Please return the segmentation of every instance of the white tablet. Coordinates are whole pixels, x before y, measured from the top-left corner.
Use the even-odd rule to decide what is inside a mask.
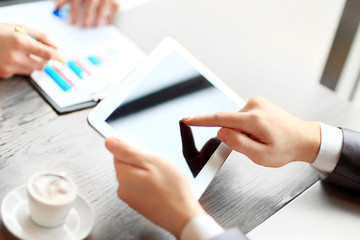
[[[200,127],[189,127],[180,122],[181,117],[220,111],[237,111],[245,104],[240,98],[173,39],[167,38],[159,44],[137,68],[113,90],[111,94],[96,106],[91,112],[88,117],[89,124],[105,137],[115,136],[130,143],[142,150],[159,155],[175,163],[189,177],[195,196],[199,198],[214,177],[216,173],[230,153],[230,149],[216,138],[218,128]]]

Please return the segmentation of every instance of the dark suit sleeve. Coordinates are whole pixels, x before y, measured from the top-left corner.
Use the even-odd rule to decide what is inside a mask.
[[[324,180],[327,182],[343,187],[356,191],[360,191],[360,133],[345,129],[342,129],[343,133],[343,145],[340,157],[338,163],[333,172]]]
[[[237,229],[230,229],[219,235],[215,237],[210,239],[211,240],[248,240],[248,238],[242,233]]]

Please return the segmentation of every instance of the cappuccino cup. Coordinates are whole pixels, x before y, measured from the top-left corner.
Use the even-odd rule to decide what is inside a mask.
[[[76,186],[72,180],[65,176],[65,174],[50,172],[42,172],[31,176],[27,184],[29,215],[33,222],[42,227],[52,228],[57,227],[63,224],[73,204],[77,197],[77,190]]]

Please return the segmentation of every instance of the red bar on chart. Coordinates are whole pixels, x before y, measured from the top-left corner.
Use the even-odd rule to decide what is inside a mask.
[[[66,81],[72,88],[74,85],[74,83],[62,72],[59,68],[54,65],[52,65],[52,68]]]
[[[85,72],[90,76],[92,75],[90,71],[87,70],[83,65],[84,64],[81,64],[78,60],[74,60],[75,63]]]
[[[57,73],[50,65],[47,65],[44,70],[54,81],[63,91],[67,91],[72,88],[62,77],[62,76]]]

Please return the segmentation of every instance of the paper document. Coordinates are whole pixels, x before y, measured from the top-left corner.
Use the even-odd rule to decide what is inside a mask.
[[[14,5],[0,8],[0,21],[5,22],[25,25],[45,33],[57,45],[60,58],[65,61],[65,65],[55,60],[50,61],[43,71],[36,71],[31,74],[33,80],[42,93],[47,95],[50,99],[52,104],[56,104],[58,109],[64,108],[86,102],[98,101],[104,98],[112,88],[124,79],[136,66],[145,56],[144,52],[115,26],[102,26],[95,28],[83,28],[80,26],[74,26],[69,23],[69,7],[65,6],[59,10],[55,11],[55,1],[41,1],[37,2]]]

